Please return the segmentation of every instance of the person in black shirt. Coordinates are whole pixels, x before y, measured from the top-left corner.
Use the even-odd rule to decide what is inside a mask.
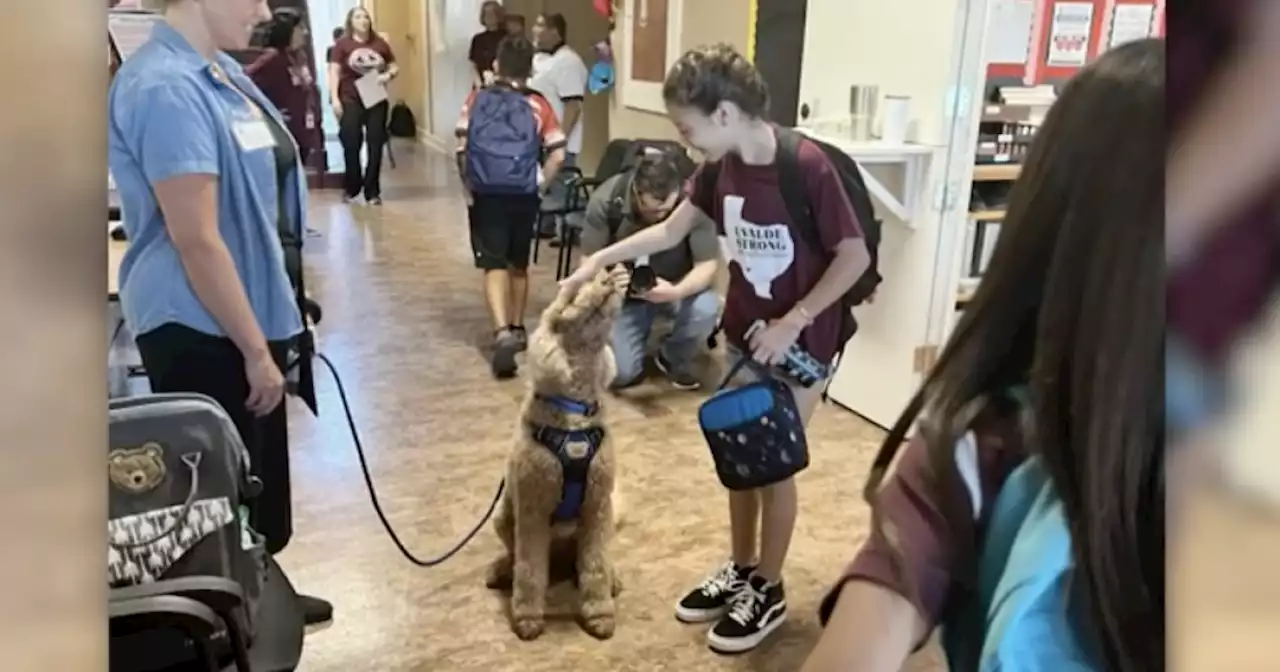
[[[473,88],[481,88],[491,79],[499,44],[508,34],[504,24],[504,9],[500,2],[490,0],[483,3],[480,18],[484,30],[473,36],[469,51],[469,60],[472,65]]]

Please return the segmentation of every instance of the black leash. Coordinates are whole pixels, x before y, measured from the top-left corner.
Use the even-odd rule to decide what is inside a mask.
[[[439,557],[423,560],[413,554],[404,544],[388,520],[381,506],[365,455],[358,429],[353,417],[344,386],[336,368],[327,356],[322,353],[316,353],[316,357],[325,364],[334,379],[358,457],[372,505],[383,527],[404,557],[414,564],[421,567],[433,567],[441,564],[450,559],[470,543],[492,517],[502,497],[505,487],[505,479],[501,481],[487,511],[476,525],[454,546]]]

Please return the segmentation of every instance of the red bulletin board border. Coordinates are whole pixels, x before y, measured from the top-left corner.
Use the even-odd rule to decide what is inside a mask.
[[[1036,60],[1036,67],[1031,68],[1026,64],[989,64],[987,68],[987,79],[1025,79],[1030,69],[1034,77],[1028,84],[1033,85],[1069,78],[1080,68],[1071,66],[1046,66],[1048,43],[1052,22],[1052,6],[1056,0],[1036,0],[1030,57]],[[1088,59],[1092,60],[1104,50],[1115,6],[1121,4],[1155,4],[1154,28],[1156,36],[1164,36],[1164,24],[1165,0],[1093,0],[1094,7],[1091,30]]]

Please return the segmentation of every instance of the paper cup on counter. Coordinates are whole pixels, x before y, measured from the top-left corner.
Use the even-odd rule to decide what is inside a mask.
[[[882,110],[881,127],[881,141],[887,144],[897,145],[906,144],[908,127],[910,123],[910,98],[906,96],[887,95],[884,99]]]

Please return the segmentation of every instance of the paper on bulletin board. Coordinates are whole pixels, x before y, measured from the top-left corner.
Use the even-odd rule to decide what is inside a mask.
[[[1028,60],[1035,13],[1035,0],[996,0],[992,6],[988,26],[986,52],[986,63],[992,63],[1025,65]]]
[[[1151,37],[1156,7],[1152,4],[1120,4],[1115,6],[1113,16],[1108,47],[1112,48],[1130,42]]]
[[[1088,59],[1089,44],[1094,6],[1094,2],[1057,2],[1054,6],[1049,41],[1049,48],[1046,64],[1050,66],[1060,66],[1077,67],[1085,65]]]
[[[108,13],[108,28],[110,36],[118,51],[121,62],[128,60],[150,37],[153,27],[162,20],[162,16],[156,13],[138,12],[121,12],[113,11]]]

